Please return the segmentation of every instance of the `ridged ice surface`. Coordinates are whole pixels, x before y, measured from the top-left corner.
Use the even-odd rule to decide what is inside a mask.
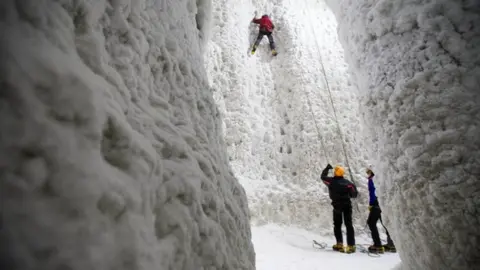
[[[480,94],[478,90],[480,83],[480,3],[474,0],[466,1],[375,1],[346,0],[342,1],[330,1],[339,22],[340,39],[345,48],[347,59],[362,96],[362,111],[372,131],[370,135],[378,145],[372,155],[377,158],[378,177],[384,180],[378,191],[386,197],[381,203],[385,212],[401,255],[404,269],[475,269],[480,263],[478,244],[480,240],[479,226],[480,192],[479,178],[480,172]]]
[[[77,1],[5,0],[0,3],[1,60],[0,127],[0,196],[1,200],[0,263],[2,269],[146,269],[253,269],[254,257],[245,192],[234,177],[229,165],[222,137],[219,114],[207,81],[202,55],[208,33],[210,1],[171,0],[167,1]]]
[[[0,269],[254,269],[255,260],[249,223],[275,222],[332,234],[331,207],[325,188],[316,180],[327,162],[345,165],[344,142],[353,176],[360,188],[359,212],[353,212],[357,227],[363,228],[367,212],[364,167],[373,163],[384,220],[397,245],[404,270],[475,269],[480,262],[478,253],[480,149],[479,85],[480,81],[480,6],[476,0],[453,1],[449,0],[328,0],[329,6],[319,0],[155,0],[5,0],[0,2],[0,77],[2,85],[0,96]],[[273,59],[265,39],[254,56],[247,55],[257,30],[250,22],[254,12],[270,14],[276,26],[274,37],[280,54]],[[333,111],[335,107],[341,135]]]

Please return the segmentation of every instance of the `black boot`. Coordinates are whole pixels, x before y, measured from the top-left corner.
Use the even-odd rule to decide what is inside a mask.
[[[387,245],[383,245],[384,250],[387,252],[397,253],[396,252],[396,247],[392,244],[385,244]]]
[[[371,245],[368,249],[369,252],[372,253],[379,254],[383,254],[385,249],[384,248],[383,246],[379,246]]]

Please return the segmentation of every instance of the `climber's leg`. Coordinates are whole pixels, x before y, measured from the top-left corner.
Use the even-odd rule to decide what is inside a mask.
[[[268,38],[271,50],[275,50],[275,45],[274,40],[272,34],[273,33],[268,33],[267,35],[267,39]]]
[[[251,51],[251,54],[254,54],[258,46],[263,38],[264,34],[265,35],[264,33],[260,31],[255,42]]]

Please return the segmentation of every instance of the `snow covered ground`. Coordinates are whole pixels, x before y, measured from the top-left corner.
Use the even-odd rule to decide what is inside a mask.
[[[394,268],[401,262],[398,253],[386,253],[378,257],[372,257],[367,254],[358,252],[354,254],[343,254],[332,251],[330,247],[334,244],[333,237],[324,237],[311,233],[300,228],[290,227],[285,227],[269,224],[264,226],[252,228],[253,241],[256,253],[256,262],[257,270],[343,270],[347,269],[364,270],[389,270]],[[315,249],[311,246],[313,238],[319,242],[324,242],[328,244],[327,249],[323,250]],[[369,244],[371,240],[364,237],[357,237],[357,244]]]

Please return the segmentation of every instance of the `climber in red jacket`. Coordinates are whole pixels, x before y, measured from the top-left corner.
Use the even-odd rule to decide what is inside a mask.
[[[272,33],[275,27],[274,25],[267,14],[265,14],[259,19],[258,20],[255,16],[252,21],[252,22],[256,24],[259,24],[259,33],[255,42],[252,49],[251,54],[253,55],[264,36],[266,35],[269,41],[271,50],[272,51],[272,55],[277,55],[277,53],[275,49],[275,44],[272,35]]]

